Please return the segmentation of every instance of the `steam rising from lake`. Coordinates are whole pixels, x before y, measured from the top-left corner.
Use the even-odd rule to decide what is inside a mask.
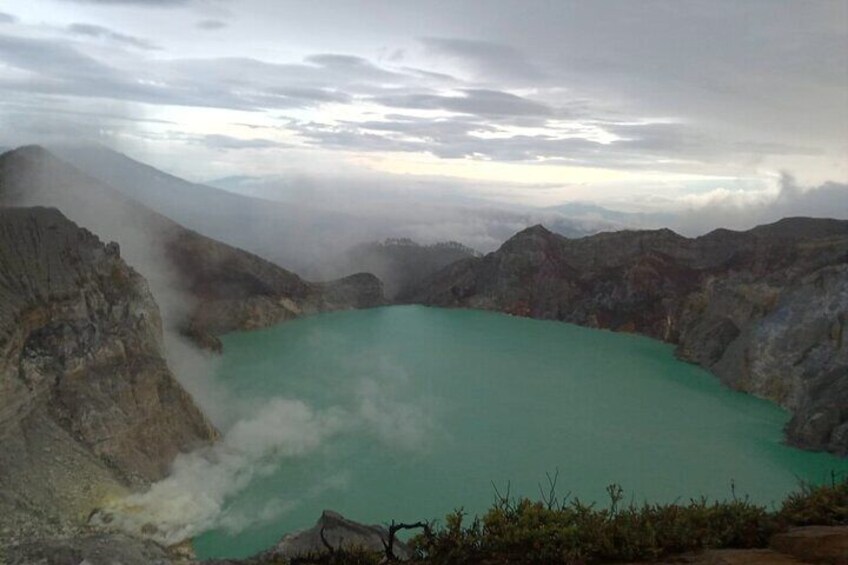
[[[248,513],[238,509],[228,510],[226,503],[244,489],[256,478],[271,474],[288,460],[304,457],[326,447],[329,439],[345,434],[355,433],[370,435],[392,449],[407,451],[424,449],[433,424],[431,416],[424,406],[400,399],[407,377],[401,373],[382,373],[359,379],[349,405],[317,409],[298,399],[274,397],[262,403],[240,401],[234,398],[229,399],[242,414],[226,431],[221,442],[177,457],[167,478],[151,486],[149,490],[110,502],[92,520],[97,523],[110,525],[138,535],[149,537],[165,545],[172,545],[211,529],[221,528],[231,533],[237,533],[258,523],[270,521],[296,506],[305,498],[310,498],[327,490],[346,486],[344,472],[317,480],[309,490],[287,497],[272,497],[260,508],[254,508]],[[217,402],[226,402],[225,391],[219,387]]]

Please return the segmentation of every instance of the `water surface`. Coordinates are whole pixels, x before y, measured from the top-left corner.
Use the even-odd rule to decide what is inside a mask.
[[[203,534],[194,543],[201,557],[250,555],[273,544],[285,532],[311,526],[326,507],[358,521],[375,523],[440,518],[457,507],[480,513],[492,503],[495,484],[500,491],[536,497],[548,473],[559,472],[559,493],[602,502],[606,485],[619,482],[632,500],[669,501],[693,497],[730,498],[732,482],[737,494],[768,505],[780,500],[802,480],[829,481],[831,471],[848,472],[848,463],[831,456],[806,452],[783,445],[781,431],[789,415],[771,403],[728,390],[706,371],[674,359],[671,346],[647,338],[486,312],[398,306],[368,310],[333,313],[292,321],[266,330],[225,335],[223,364],[217,378],[238,398],[260,404],[275,396],[302,400],[319,413],[336,419],[338,425],[317,444],[262,471],[228,505],[228,513],[265,520],[239,532],[239,525]]]

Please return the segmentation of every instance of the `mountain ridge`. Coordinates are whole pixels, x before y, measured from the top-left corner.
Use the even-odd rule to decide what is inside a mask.
[[[788,218],[741,232],[720,229],[696,238],[685,238],[668,229],[608,232],[577,239],[564,238],[539,225],[524,229],[487,256],[460,260],[421,282],[416,289],[398,298],[403,302],[436,306],[481,308],[530,317],[559,320],[592,327],[639,333],[677,345],[677,356],[705,367],[730,387],[770,399],[794,413],[786,429],[788,442],[810,449],[826,449],[845,456],[848,449],[848,345],[842,337],[848,325],[848,220]]]
[[[128,260],[141,270],[151,283],[158,300],[193,303],[188,312],[183,312],[175,322],[181,330],[201,344],[214,349],[220,348],[216,335],[232,330],[262,327],[309,312],[351,307],[366,307],[383,303],[381,284],[375,277],[360,277],[334,283],[311,283],[263,258],[195,232],[148,208],[108,185],[84,174],[40,146],[27,146],[0,155],[0,206],[41,205],[57,207],[79,224],[91,229],[106,239],[118,241],[127,253]],[[346,284],[348,302],[337,302],[343,294],[324,292]],[[167,304],[166,316],[186,308],[178,304]],[[351,280],[359,283],[360,293],[352,293]]]

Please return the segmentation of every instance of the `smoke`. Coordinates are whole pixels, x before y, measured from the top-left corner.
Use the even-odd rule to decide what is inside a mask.
[[[414,452],[423,452],[428,449],[437,429],[436,404],[432,395],[418,395],[415,402],[405,402],[400,399],[409,397],[412,384],[408,372],[387,357],[376,352],[372,354],[378,358],[379,369],[367,377],[359,378],[354,389],[354,396],[358,403],[357,414],[362,425],[386,445],[394,446]]]
[[[387,447],[412,452],[424,450],[435,424],[432,410],[435,403],[423,399],[407,400],[410,379],[402,367],[383,359],[376,365],[366,363],[358,368],[357,378],[352,378],[345,405],[317,409],[296,398],[275,397],[262,399],[240,397],[214,376],[220,371],[221,358],[201,350],[180,334],[179,328],[195,305],[192,296],[181,290],[181,280],[165,253],[157,218],[105,186],[73,172],[61,162],[47,159],[34,174],[32,189],[24,192],[18,206],[44,205],[57,207],[71,220],[97,234],[102,240],[119,242],[123,259],[144,276],[161,311],[164,333],[163,348],[168,364],[184,387],[224,436],[217,444],[175,458],[169,476],[146,490],[111,502],[92,518],[92,522],[126,530],[170,545],[216,527],[236,532],[255,523],[275,518],[301,502],[329,488],[343,488],[346,476],[334,476],[318,481],[309,492],[299,493],[297,498],[278,498],[248,513],[227,505],[256,479],[274,471],[284,460],[309,456],[340,434],[368,434]],[[373,351],[362,358],[380,358]]]
[[[425,449],[436,428],[432,410],[435,402],[416,399],[416,403],[404,401],[410,377],[394,363],[380,362],[383,369],[355,381],[350,405],[317,409],[298,399],[275,397],[263,402],[231,398],[243,411],[217,444],[177,457],[167,478],[151,486],[147,491],[112,501],[92,517],[91,523],[120,529],[136,535],[148,537],[166,545],[171,545],[212,529],[222,529],[236,533],[259,523],[269,521],[329,489],[346,488],[348,478],[344,473],[317,480],[309,491],[286,495],[278,493],[261,507],[251,509],[250,513],[228,504],[255,480],[275,472],[285,460],[307,457],[325,448],[332,449],[330,441],[345,434],[368,434],[388,448],[414,453]]]
[[[228,403],[210,380],[219,362],[215,357],[198,349],[181,335],[179,329],[195,306],[195,297],[184,291],[180,278],[165,253],[164,232],[171,226],[162,224],[164,220],[146,212],[143,208],[107,187],[80,174],[59,160],[47,158],[31,164],[32,181],[21,193],[14,205],[56,207],[71,220],[94,233],[104,241],[114,241],[119,244],[122,258],[144,277],[158,307],[162,321],[164,354],[168,363],[182,384],[195,398],[215,425],[226,424],[230,417]]]
[[[217,445],[177,457],[167,478],[151,486],[148,491],[117,500],[93,517],[93,523],[107,523],[129,532],[150,537],[166,545],[174,544],[212,528],[225,527],[231,530],[246,527],[252,522],[271,519],[291,505],[294,501],[279,500],[249,520],[242,516],[227,515],[224,511],[227,500],[248,486],[255,476],[271,473],[282,459],[303,456],[315,450],[328,438],[342,431],[350,417],[339,410],[316,411],[299,400],[274,398],[260,408],[254,417],[238,421]]]

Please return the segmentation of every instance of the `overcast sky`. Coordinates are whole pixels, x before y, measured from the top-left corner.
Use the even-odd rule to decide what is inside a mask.
[[[542,206],[576,199],[650,206],[732,195],[751,199],[778,192],[781,171],[793,175],[801,187],[848,180],[848,0],[762,1],[452,1],[129,0],[1,0],[0,13],[0,146],[70,139],[99,141],[196,181],[238,174],[418,175],[425,178],[450,177],[453,186],[497,186],[498,197]]]

